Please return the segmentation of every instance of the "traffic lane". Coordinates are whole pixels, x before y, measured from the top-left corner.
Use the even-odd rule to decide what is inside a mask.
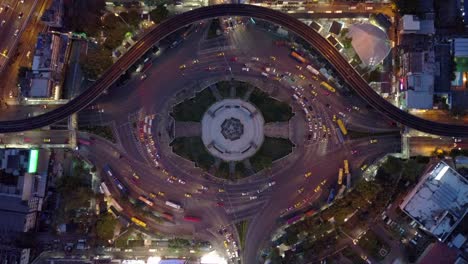
[[[248,259],[250,260],[257,259],[257,249],[261,248],[263,241],[267,241],[270,233],[277,227],[277,221],[267,221],[267,219],[276,219],[281,208],[287,208],[294,200],[288,200],[284,193],[289,193],[292,191],[289,187],[289,192],[283,189],[280,195],[273,196],[272,198],[263,211],[254,218],[250,224],[249,230],[247,234],[246,245],[244,253],[244,259]],[[337,166],[329,166],[326,170],[329,176],[322,178],[317,177],[313,184],[308,184],[317,186],[320,180],[328,179],[328,184],[335,184],[331,183],[337,179]],[[365,159],[375,159],[380,156],[385,155],[385,148],[373,148],[375,149],[367,152]],[[330,156],[333,156],[335,161],[337,155],[341,155],[339,150],[338,153],[330,153]],[[342,163],[341,158],[337,159]]]
[[[1,144],[26,144],[33,145],[54,144],[67,144],[69,139],[70,133],[69,131],[62,131],[60,130],[56,131],[44,130],[40,131],[34,130],[36,131],[27,131],[20,133],[11,133],[1,134],[0,139]]]
[[[162,206],[163,207],[158,208],[160,212],[168,211],[172,211],[176,219],[176,225],[162,225],[144,217],[138,216],[146,220],[150,225],[167,234],[178,235],[180,236],[185,235],[191,235],[196,237],[201,235],[205,236],[207,235],[204,229],[210,227],[224,225],[228,223],[227,218],[222,216],[220,213],[221,209],[214,207],[211,205],[206,205],[198,202],[186,208],[184,212],[171,210],[170,208]],[[95,162],[100,164],[104,164],[108,163],[112,166],[118,168],[121,162],[117,163],[114,163],[114,159],[108,160],[100,158],[105,156],[94,150],[87,155]],[[186,215],[188,214],[198,216],[202,218],[202,223],[198,224],[189,223],[182,220],[182,215]],[[130,215],[136,215],[131,206],[125,203],[120,205],[125,208],[126,213]],[[114,185],[112,180],[107,179],[109,184],[115,187],[111,190],[118,192]],[[201,211],[203,211],[203,215],[199,215]],[[106,177],[105,173],[103,177]]]
[[[24,3],[20,3],[20,1],[11,1],[10,5],[11,7],[7,12],[3,11],[2,13],[5,12],[7,16],[5,19],[6,23],[0,29],[0,39],[4,40],[2,50],[7,49],[9,52],[12,51],[12,46],[18,36],[19,33],[25,24],[29,16],[32,12],[34,1],[25,1]],[[16,31],[18,31],[17,36],[15,36]],[[21,18],[18,17],[21,15]]]
[[[0,91],[4,98],[6,98],[10,105],[16,102],[19,95],[19,90],[16,84],[18,70],[20,66],[30,67],[32,63],[31,57],[35,46],[37,37],[39,32],[44,32],[47,26],[40,21],[42,14],[51,1],[52,0],[39,0],[37,4],[40,8],[39,11],[34,12],[33,18],[31,18],[25,29],[19,37],[19,44],[17,48],[19,55],[10,66],[3,71],[0,82],[4,91]],[[26,118],[27,116],[22,117],[16,117],[16,119],[21,118]]]

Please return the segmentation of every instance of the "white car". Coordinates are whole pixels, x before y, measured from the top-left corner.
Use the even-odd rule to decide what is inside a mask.
[[[259,58],[257,57],[252,57],[251,60],[254,61],[259,61]]]
[[[274,181],[272,181],[268,183],[269,188],[270,187],[276,184],[276,182]]]
[[[177,181],[181,184],[186,184],[186,182],[184,180],[180,179]]]
[[[258,198],[257,196],[250,196],[249,198],[250,200],[254,200]]]
[[[242,70],[243,71],[249,72],[250,69],[247,67],[243,67]]]

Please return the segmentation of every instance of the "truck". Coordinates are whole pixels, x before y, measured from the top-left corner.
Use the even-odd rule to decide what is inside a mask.
[[[154,204],[151,200],[146,197],[142,195],[140,196],[139,196],[138,200],[142,201],[143,202],[147,205],[149,206],[153,206]]]
[[[132,216],[131,221],[134,223],[139,226],[146,228],[147,224],[143,221],[135,217],[133,217]]]

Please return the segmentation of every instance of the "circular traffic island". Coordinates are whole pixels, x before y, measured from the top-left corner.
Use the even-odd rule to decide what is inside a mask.
[[[271,166],[274,161],[291,153],[294,146],[289,139],[289,119],[293,116],[292,109],[289,105],[270,96],[258,88],[247,82],[232,80],[230,81],[219,81],[198,92],[173,106],[171,116],[175,120],[174,125],[175,136],[171,143],[172,151],[178,155],[195,163],[195,165],[211,175],[230,180],[235,180],[249,176]],[[282,136],[276,133],[272,136],[268,136],[268,132],[276,128],[285,131]],[[265,129],[268,125],[270,129]]]
[[[248,102],[238,99],[224,99],[212,105],[204,115],[201,123],[202,127],[202,139],[205,147],[212,155],[226,162],[235,161],[240,161],[250,157],[254,154],[262,144],[264,139],[264,120],[261,113],[257,110],[255,106]]]

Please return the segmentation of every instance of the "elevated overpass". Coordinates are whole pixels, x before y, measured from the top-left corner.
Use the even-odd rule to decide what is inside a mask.
[[[147,33],[124,55],[111,67],[86,91],[63,106],[41,115],[25,119],[5,121],[0,122],[0,133],[23,131],[43,127],[61,120],[91,104],[102,92],[110,86],[132,65],[156,43],[171,33],[184,26],[205,19],[224,16],[244,16],[267,20],[282,26],[302,37],[329,61],[348,84],[357,93],[373,107],[388,117],[406,126],[425,132],[444,136],[463,137],[468,137],[468,125],[445,124],[427,120],[414,116],[392,105],[375,92],[368,84],[327,40],[308,26],[294,18],[281,12],[257,6],[247,5],[224,4],[200,8],[178,15],[164,21]]]

